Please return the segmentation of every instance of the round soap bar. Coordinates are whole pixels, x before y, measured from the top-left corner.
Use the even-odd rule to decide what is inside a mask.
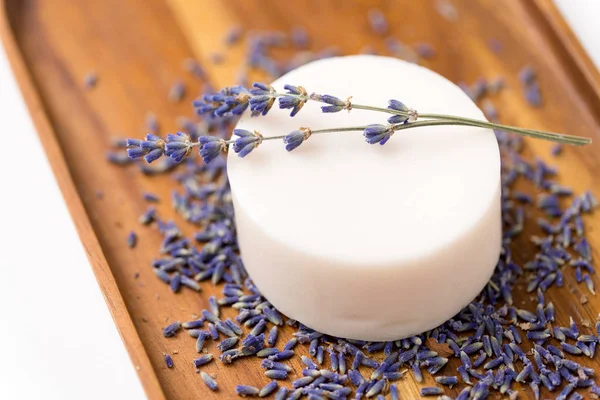
[[[488,129],[457,126],[435,126],[398,131],[384,146],[367,144],[361,132],[334,133],[314,135],[292,152],[287,152],[281,140],[266,141],[245,158],[240,158],[231,150],[228,156],[228,171],[232,192],[241,254],[247,271],[266,298],[281,312],[320,332],[346,338],[377,341],[398,339],[434,328],[453,316],[477,296],[491,276],[501,250],[500,155],[494,133]],[[393,58],[362,55],[326,59],[307,64],[277,79],[272,85],[282,93],[284,84],[301,85],[310,93],[329,94],[345,99],[351,95],[353,103],[386,107],[389,99],[396,99],[422,113],[441,113],[483,119],[484,115],[462,90],[443,77],[425,68]],[[318,102],[308,102],[294,118],[275,105],[268,115],[253,118],[246,112],[236,127],[260,132],[265,137],[286,134],[302,127],[317,129],[386,123],[387,114],[356,109],[330,114],[322,113]]]

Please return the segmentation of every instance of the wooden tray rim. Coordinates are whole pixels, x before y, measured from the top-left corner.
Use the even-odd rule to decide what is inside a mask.
[[[56,135],[12,30],[7,9],[9,0],[0,0],[0,39],[4,45],[8,60],[24,99],[60,189],[87,255],[88,259],[114,321],[147,396],[152,399],[165,399],[166,397],[124,301],[88,216],[74,184]],[[551,0],[530,0],[534,10],[540,14],[564,52],[570,55],[575,68],[592,90],[596,101],[600,104],[600,75],[593,62],[559,11]]]

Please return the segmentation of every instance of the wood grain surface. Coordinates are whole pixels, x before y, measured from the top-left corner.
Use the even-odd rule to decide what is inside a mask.
[[[175,117],[192,115],[190,102],[202,89],[202,83],[183,70],[182,60],[194,56],[204,65],[214,86],[233,84],[245,54],[243,43],[227,49],[222,39],[231,24],[238,24],[246,30],[287,30],[296,25],[305,27],[311,36],[310,49],[316,51],[335,45],[343,54],[357,53],[367,44],[386,54],[383,38],[370,32],[365,13],[374,6],[387,13],[391,35],[408,44],[427,42],[434,46],[438,54],[422,63],[454,81],[472,82],[479,77],[505,76],[508,88],[492,98],[504,123],[593,137],[596,144],[582,149],[569,148],[556,160],[550,160],[548,142],[527,140],[526,155],[546,159],[560,168],[559,181],[580,193],[588,188],[600,195],[599,75],[549,0],[452,0],[458,12],[458,21],[447,21],[435,10],[435,1],[325,1],[225,0],[113,0],[78,2],[67,0],[4,0],[1,10],[0,32],[19,83],[101,288],[149,398],[196,399],[235,398],[234,387],[240,383],[262,386],[268,382],[256,359],[243,360],[228,367],[216,361],[202,369],[217,376],[219,392],[209,392],[193,369],[194,340],[185,334],[169,339],[162,338],[161,328],[174,320],[188,320],[205,308],[210,294],[220,294],[220,289],[204,284],[201,295],[187,290],[175,295],[151,273],[150,261],[157,257],[162,235],[138,224],[138,217],[148,207],[141,194],[148,191],[159,194],[163,200],[157,207],[160,216],[176,220],[188,235],[194,231],[168,206],[173,183],[168,176],[148,177],[138,173],[135,168],[121,168],[107,164],[104,153],[114,137],[142,137],[145,117],[149,110],[158,116],[162,133],[176,130]],[[565,325],[571,315],[578,321],[595,321],[600,311],[600,301],[594,296],[583,306],[578,299],[586,290],[574,282],[572,274],[565,274],[567,290],[550,289],[548,296],[556,305],[558,323]],[[538,109],[530,107],[523,98],[516,73],[527,63],[537,68],[545,105]],[[167,95],[171,84],[181,79],[187,84],[189,94],[181,104],[168,101]],[[588,236],[597,258],[600,245],[600,222],[597,217],[586,219]],[[531,226],[512,246],[517,259],[533,254],[533,246],[527,239]],[[400,382],[401,398],[416,398],[420,385],[409,376]],[[93,70],[100,76],[97,87],[87,91],[83,84],[84,75]],[[130,250],[125,241],[131,229],[140,235],[138,246]],[[494,37],[504,45],[501,55],[490,52],[487,42]],[[176,365],[171,371],[164,366],[163,353],[171,353]],[[216,51],[225,57],[222,65],[211,62]],[[302,368],[294,359],[292,377],[299,376]],[[599,370],[598,358],[582,362]],[[292,51],[283,49],[276,54],[284,60]],[[517,304],[531,301],[528,295],[517,297]],[[280,343],[290,337],[291,331],[284,329]],[[446,392],[456,396],[461,386]],[[422,385],[435,384],[428,376]],[[304,355],[308,349],[299,347],[297,352]],[[531,395],[530,390],[523,390],[522,397]],[[453,370],[456,359],[445,369]],[[211,343],[209,351],[219,354]]]

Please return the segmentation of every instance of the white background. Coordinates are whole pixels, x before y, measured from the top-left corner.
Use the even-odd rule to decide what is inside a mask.
[[[38,139],[2,49],[0,53],[0,119],[3,129],[2,136],[5,149],[0,157],[0,313],[0,344],[2,359],[0,363],[0,399],[142,399],[144,394],[105,304]],[[596,19],[600,12],[600,0],[555,0],[596,64],[600,65],[600,26]]]

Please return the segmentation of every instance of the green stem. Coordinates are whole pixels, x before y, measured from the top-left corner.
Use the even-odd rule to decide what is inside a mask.
[[[415,128],[430,126],[469,126],[473,127],[472,123],[460,121],[425,120],[423,121],[418,121],[405,124],[397,124],[391,125],[394,131],[398,131]],[[331,128],[325,129],[311,130],[312,135],[318,134],[340,132],[350,132],[363,131],[369,126],[352,126],[354,127]],[[286,135],[278,135],[276,136],[271,136],[263,137],[263,141],[274,140],[282,140]],[[236,140],[228,140],[227,144],[233,143]]]
[[[485,128],[497,129],[522,135],[556,142],[570,144],[579,146],[591,143],[591,139],[572,135],[549,132],[527,129],[511,126],[482,121],[464,117],[460,117],[448,115],[434,114],[419,114],[419,118],[427,118],[448,121],[457,121],[466,123],[471,126],[475,126]]]
[[[360,131],[364,131],[364,129],[368,126],[356,126],[352,127],[332,128],[316,130],[311,130],[311,135],[325,133],[343,132]],[[273,136],[265,137],[264,136],[263,141],[268,140],[283,139],[284,137],[288,135],[279,135],[277,136]]]
[[[418,118],[424,118],[436,120],[436,124],[428,124],[413,126],[414,127],[437,125],[452,125],[469,126],[500,130],[517,134],[555,142],[580,146],[592,143],[592,139],[588,138],[565,134],[528,129],[488,122],[469,118],[450,115],[425,113],[423,114],[418,114]],[[351,103],[352,109],[359,109],[409,117],[411,113],[385,108]],[[299,98],[304,101],[319,101],[309,96],[301,95],[295,95],[283,93],[274,93],[275,97],[291,96]],[[444,124],[445,121],[455,123],[448,123]],[[281,138],[285,136],[277,137]],[[408,124],[413,125],[414,123]]]

